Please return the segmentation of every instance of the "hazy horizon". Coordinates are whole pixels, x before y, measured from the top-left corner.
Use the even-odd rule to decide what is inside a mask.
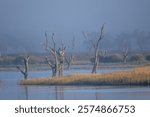
[[[62,39],[68,48],[74,34],[76,39],[76,51],[83,51],[87,48],[83,41],[85,41],[81,32],[83,31],[91,33],[92,32],[98,32],[100,29],[102,24],[106,23],[104,31],[106,39],[101,43],[103,48],[113,50],[117,49],[121,42],[117,41],[119,37],[120,41],[124,38],[127,38],[131,50],[150,50],[149,43],[150,45],[150,21],[150,13],[149,15],[150,7],[149,8],[150,0],[89,0],[35,0],[0,0],[0,51],[3,52],[7,50],[8,53],[27,52],[40,52],[44,51],[42,44],[45,40],[44,33],[47,32],[50,40],[51,34],[54,32],[56,36],[56,41],[60,42]]]

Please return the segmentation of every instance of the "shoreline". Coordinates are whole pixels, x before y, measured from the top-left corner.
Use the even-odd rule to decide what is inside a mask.
[[[69,85],[74,86],[72,85],[81,86],[86,86],[84,85],[93,86],[121,86],[119,85],[128,86],[150,86],[150,66],[148,67],[142,67],[136,68],[132,70],[128,71],[118,71],[107,73],[88,74],[77,74],[69,75],[61,77],[51,78],[34,78],[20,81],[20,85],[57,85]]]
[[[105,68],[103,69],[107,68],[105,69],[109,68],[107,69],[111,68],[109,69],[114,68],[133,68],[145,66],[150,66],[148,63],[144,63],[140,64],[136,63],[125,63],[127,64],[121,63],[101,63],[98,67],[98,69]],[[50,70],[50,67],[49,66],[45,64],[46,65],[30,65],[29,67],[29,71],[39,71]],[[0,72],[16,71],[18,71],[16,68],[17,65],[8,65],[6,66],[0,66]],[[82,65],[78,64],[73,64],[75,65],[72,65],[71,69],[92,69],[93,65],[91,64],[80,64]],[[64,70],[69,70],[66,68],[66,66]],[[22,68],[24,67],[20,65],[21,69]]]

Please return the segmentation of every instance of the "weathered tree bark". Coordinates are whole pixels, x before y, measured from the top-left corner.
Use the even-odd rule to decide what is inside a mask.
[[[64,74],[64,62],[65,54],[65,50],[66,46],[65,48],[63,43],[62,42],[62,46],[63,47],[59,48],[58,52],[59,60],[59,76],[63,76]]]
[[[92,73],[97,73],[97,71],[96,70],[99,63],[99,52],[97,48],[95,51],[94,64],[92,69]]]
[[[123,63],[126,63],[127,62],[128,54],[128,48],[124,48],[122,53],[123,55]]]
[[[29,57],[28,55],[25,59],[24,57],[24,67],[25,67],[23,71],[19,66],[15,67],[24,75],[24,79],[27,79],[28,77],[28,70],[29,66],[28,65]]]

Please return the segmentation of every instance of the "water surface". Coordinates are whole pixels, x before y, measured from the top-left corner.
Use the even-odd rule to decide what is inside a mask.
[[[22,75],[18,72],[0,72],[0,78],[3,82],[0,86],[0,99],[10,100],[111,100],[109,99],[114,100],[120,99],[119,100],[125,99],[126,100],[130,99],[131,100],[135,99],[133,100],[139,99],[137,100],[146,99],[150,99],[150,88],[148,87],[127,87],[101,86],[25,86],[19,85],[20,80],[22,79]],[[29,74],[31,78],[42,77],[48,77],[52,74],[51,73],[50,71],[31,71]],[[65,74],[86,73],[90,73],[90,70],[77,69],[75,70],[71,70],[65,71]],[[128,70],[126,69],[102,69],[97,72],[108,72],[122,70]]]

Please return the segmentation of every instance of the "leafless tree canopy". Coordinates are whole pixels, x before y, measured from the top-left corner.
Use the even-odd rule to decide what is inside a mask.
[[[46,39],[44,46],[45,44],[45,49],[48,53],[53,56],[54,60],[55,61],[53,61],[51,56],[50,57],[46,56],[46,59],[52,71],[52,77],[58,76],[56,75],[58,74],[59,76],[63,76],[64,72],[64,63],[65,51],[66,47],[64,45],[62,41],[61,43],[61,47],[57,49],[56,46],[55,37],[54,39],[55,34],[53,32],[51,38],[52,42],[52,46],[49,45],[48,40],[47,33],[45,33],[45,41]]]

